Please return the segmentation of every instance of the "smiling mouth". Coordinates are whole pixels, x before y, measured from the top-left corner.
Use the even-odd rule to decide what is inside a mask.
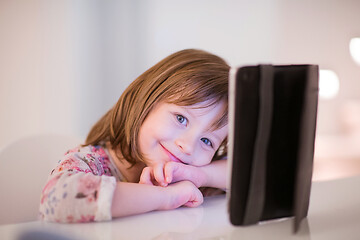
[[[186,164],[178,158],[169,151],[161,144],[160,145],[164,150],[166,154],[167,154],[171,161],[176,162],[177,162],[181,163]]]

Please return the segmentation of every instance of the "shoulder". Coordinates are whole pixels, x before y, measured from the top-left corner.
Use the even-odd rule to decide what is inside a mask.
[[[66,155],[76,153],[92,153],[104,155],[104,154],[106,155],[105,151],[104,150],[104,146],[100,145],[91,145],[81,146],[81,145],[69,150],[64,154]]]
[[[61,166],[64,168],[71,168],[75,170],[83,170],[90,171],[96,175],[112,175],[109,171],[109,167],[110,163],[109,158],[105,151],[104,147],[100,145],[92,146],[94,145],[89,145],[85,146],[79,146],[75,148],[68,150],[63,157],[59,162],[59,166]]]

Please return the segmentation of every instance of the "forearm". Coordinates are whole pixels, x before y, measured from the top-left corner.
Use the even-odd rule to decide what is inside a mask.
[[[151,211],[160,209],[163,203],[164,199],[164,190],[160,187],[148,185],[134,183],[130,183],[118,182],[115,190],[113,198],[111,211],[112,213],[112,217],[119,217],[126,216],[143,213]]]
[[[204,175],[202,182],[200,183],[200,187],[210,187],[224,189],[225,191],[227,184],[227,160],[216,160],[218,161],[213,161],[211,164],[201,167],[200,168]]]
[[[144,184],[118,182],[114,192],[111,211],[113,218],[138,214],[158,210],[168,210],[177,208],[181,206],[196,207],[200,205],[203,201],[203,197],[201,193],[194,184],[189,181],[182,181],[182,182],[171,184],[167,187],[163,187]]]
[[[161,179],[165,179],[167,180],[166,184],[176,182],[187,180],[192,182],[197,187],[208,187],[217,188],[225,190],[226,189],[227,173],[227,159],[214,161],[207,165],[203,166],[196,166],[186,165],[181,163],[169,162],[164,166],[163,175],[159,176],[155,176],[158,171],[154,171],[153,169],[147,169],[147,171],[143,171],[141,178],[143,183],[151,185],[153,180],[154,180],[160,184],[164,184],[158,180]]]

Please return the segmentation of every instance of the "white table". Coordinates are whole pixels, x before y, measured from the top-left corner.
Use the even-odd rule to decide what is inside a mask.
[[[293,235],[292,230],[293,219],[291,218],[280,221],[274,221],[248,227],[235,227],[229,223],[227,211],[227,201],[225,196],[221,196],[206,198],[204,204],[197,208],[182,208],[170,211],[153,212],[136,216],[121,218],[109,222],[76,224],[60,224],[39,222],[5,225],[0,225],[0,239],[8,240],[16,239],[19,234],[31,230],[49,231],[71,237],[73,239],[124,239],[129,240],[134,239],[138,240],[145,239],[208,239],[252,239],[287,239],[329,240],[334,239],[360,239],[360,176],[349,178],[323,182],[314,182],[312,188],[309,213],[308,217],[302,224],[298,234]]]

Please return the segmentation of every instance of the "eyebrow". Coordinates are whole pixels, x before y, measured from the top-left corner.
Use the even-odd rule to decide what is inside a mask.
[[[222,128],[223,127],[228,123],[227,118],[227,113],[226,115],[224,111],[219,118],[215,118],[207,129],[207,131],[215,131]],[[183,108],[186,112],[189,115],[193,118],[196,118],[196,116],[191,113],[192,112],[188,110],[191,109],[202,109],[200,108],[189,108],[186,106],[183,107]]]
[[[216,138],[217,141],[219,146],[216,147],[219,147],[221,145],[222,141],[220,137],[216,134],[213,132],[211,132],[211,135],[215,138]]]
[[[209,129],[213,131],[220,129],[226,125],[228,124],[228,116],[224,114],[222,114],[221,117],[216,119],[211,125]]]
[[[188,111],[190,110],[186,107],[182,107],[188,115],[189,115],[194,118],[195,116],[190,112],[192,111]]]

